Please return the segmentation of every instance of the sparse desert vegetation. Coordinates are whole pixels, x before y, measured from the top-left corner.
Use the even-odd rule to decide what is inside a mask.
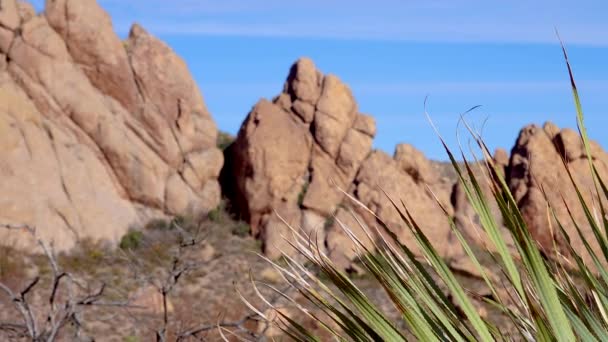
[[[138,24],[116,29],[103,6],[123,6],[125,2],[62,0],[29,3],[15,0],[0,1],[0,341],[327,341],[474,341],[608,341],[608,216],[608,152],[589,138],[572,70],[568,67],[576,107],[578,132],[566,125],[518,123],[506,147],[491,151],[465,118],[477,105],[454,121],[472,137],[455,156],[440,137],[448,161],[431,161],[429,152],[415,147],[411,136],[428,137],[413,121],[404,126],[392,155],[382,143],[387,126],[401,127],[401,116],[382,122],[367,111],[369,93],[382,93],[384,111],[390,92],[413,88],[401,78],[423,74],[393,51],[385,56],[360,49],[358,40],[349,41],[351,51],[337,62],[314,58],[328,70],[322,71],[309,56],[285,63],[286,78],[273,97],[252,100],[243,90],[266,92],[265,82],[253,79],[236,86],[226,82],[237,74],[269,78],[261,69],[276,65],[271,53],[252,41],[203,51],[236,74],[219,81],[213,70],[191,72],[187,63],[167,44]],[[249,101],[238,130],[217,124],[208,108],[218,109],[215,99],[206,104],[195,78],[209,76],[213,95],[228,102],[216,115],[225,124],[234,120],[232,102]],[[349,75],[346,59],[379,64],[393,79],[370,85],[379,74],[365,73],[367,89]],[[556,89],[554,82],[485,82],[474,83],[482,96],[504,89]],[[419,61],[462,63],[452,54],[430,55],[425,51]],[[437,82],[463,99],[471,83]],[[232,13],[232,5],[218,4],[211,14]],[[290,39],[280,39],[271,46],[293,57],[294,50],[278,48]],[[246,59],[252,67],[241,71],[233,61]],[[154,7],[165,15],[178,2]],[[479,152],[479,158],[467,163],[468,149]],[[466,49],[466,60],[478,54]],[[432,66],[443,74],[451,68]],[[235,55],[244,46],[248,54]],[[362,88],[352,90],[345,81]],[[288,11],[295,18],[302,11]],[[154,30],[172,25],[153,25]]]
[[[43,254],[17,252],[5,246],[0,257],[0,281],[18,294],[34,277],[39,277],[37,284],[27,291],[25,298],[39,324],[43,326],[48,292],[53,286],[52,263],[56,262],[62,275],[67,274],[77,285],[76,294],[94,287],[103,286],[103,293],[93,302],[78,309],[80,326],[74,326],[73,320],[60,328],[59,340],[103,336],[109,340],[124,341],[132,340],[143,341],[153,339],[163,327],[165,340],[174,340],[183,334],[183,341],[204,337],[209,340],[219,339],[215,329],[216,323],[225,321],[229,329],[239,328],[230,324],[246,318],[250,313],[235,294],[235,285],[251,295],[247,273],[263,274],[268,265],[254,254],[259,251],[259,244],[250,237],[243,236],[243,223],[235,221],[220,207],[211,215],[195,220],[191,218],[177,218],[173,220],[152,220],[142,227],[128,231],[116,246],[103,242],[81,241],[75,250],[54,254],[54,262]],[[0,316],[2,338],[28,337],[28,333],[17,308],[6,295],[2,292],[2,312]],[[243,322],[253,333],[257,332],[257,321],[253,320]],[[61,283],[58,292],[65,297],[67,289]],[[167,308],[163,307],[163,291],[166,291]],[[166,310],[168,315],[166,329],[163,322]],[[47,334],[38,338],[46,341]],[[239,232],[240,236],[231,232]]]

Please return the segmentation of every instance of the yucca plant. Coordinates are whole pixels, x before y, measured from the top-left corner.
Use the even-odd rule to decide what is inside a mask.
[[[549,257],[542,251],[528,229],[516,202],[502,174],[494,163],[481,137],[468,128],[483,156],[482,164],[487,168],[489,176],[483,179],[475,178],[471,164],[461,152],[464,163],[459,164],[451,151],[440,137],[469,201],[480,219],[480,223],[492,246],[492,257],[499,269],[500,278],[491,273],[480,262],[478,249],[468,241],[451,221],[452,230],[492,295],[481,298],[467,290],[424,234],[424,222],[416,222],[405,204],[397,199],[390,199],[415,239],[424,258],[417,258],[412,250],[401,244],[391,230],[377,217],[382,234],[366,230],[369,239],[375,242],[375,251],[370,250],[345,226],[338,222],[351,239],[360,262],[387,294],[400,316],[401,322],[391,321],[379,307],[322,253],[310,237],[303,236],[295,229],[290,243],[305,258],[294,258],[286,254],[282,263],[272,263],[294,291],[287,293],[270,285],[254,281],[254,287],[265,286],[284,296],[305,316],[314,321],[335,339],[349,341],[404,341],[413,338],[424,341],[469,341],[516,340],[539,341],[608,341],[608,273],[605,266],[608,261],[608,222],[603,202],[587,204],[568,170],[570,177],[587,218],[587,222],[573,222],[593,262],[590,266],[584,263],[580,252],[566,244],[569,254],[567,258],[558,252]],[[566,52],[562,46],[570,78],[577,115],[577,124],[585,149],[597,197],[608,197],[608,189],[594,166],[578,93]],[[276,310],[277,319],[272,320],[285,334],[297,341],[321,341],[320,337],[282,310]],[[498,312],[510,328],[507,332],[477,310],[481,301]],[[496,201],[515,249],[508,247],[505,237],[490,209],[490,201]],[[557,223],[556,231],[568,242],[569,237],[548,201],[547,212]],[[248,303],[260,316],[269,320],[268,312]],[[593,236],[582,235],[581,225],[591,225]],[[491,197],[482,191],[482,182],[487,182],[492,190]],[[598,255],[591,246],[592,241],[601,247],[602,255]],[[602,218],[601,223],[591,214],[599,210]],[[373,215],[372,211],[358,204]]]

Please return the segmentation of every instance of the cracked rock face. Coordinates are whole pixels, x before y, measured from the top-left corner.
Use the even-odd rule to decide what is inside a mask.
[[[0,206],[0,223],[35,225],[43,237],[53,241],[58,250],[69,248],[79,239],[85,238],[117,240],[133,225],[139,224],[150,215],[186,215],[210,210],[218,205],[220,197],[218,178],[224,156],[215,146],[217,129],[185,64],[169,47],[135,24],[127,41],[123,42],[114,32],[109,15],[93,0],[47,0],[44,14],[36,15],[28,4],[11,0],[3,0],[0,12],[0,96],[3,100],[0,106],[0,163],[2,202]],[[11,234],[17,240],[21,234]]]
[[[346,226],[372,251],[373,246],[362,226],[367,228],[373,236],[378,231],[382,232],[377,217],[397,236],[400,243],[405,244],[416,253],[420,253],[414,238],[391,201],[399,204],[403,201],[413,217],[441,255],[449,260],[456,256],[460,256],[457,238],[453,236],[449,224],[448,217],[443,211],[434,196],[433,191],[441,198],[449,197],[449,190],[439,191],[442,186],[439,181],[440,177],[427,160],[415,157],[421,155],[410,146],[398,146],[394,158],[381,151],[373,151],[363,162],[351,188],[351,196],[375,213],[372,215],[348,199],[344,201],[336,216],[336,221],[328,228],[328,248],[332,259],[337,261],[341,267],[349,267],[350,262],[356,256],[348,243],[348,238],[341,227],[342,224]],[[404,157],[403,150],[411,150],[410,167],[403,169]],[[425,182],[415,175],[424,170],[429,173],[425,175],[434,182]],[[442,203],[448,211],[452,209],[449,203]]]
[[[286,250],[289,246],[280,235],[291,234],[276,213],[294,227],[308,234],[314,234],[323,242],[325,221],[337,208],[344,196],[338,187],[346,191],[353,181],[362,162],[370,152],[375,129],[374,119],[358,112],[356,103],[349,88],[334,75],[324,75],[318,70],[310,59],[302,58],[293,65],[286,82],[283,92],[272,101],[262,100],[255,106],[241,127],[235,143],[225,152],[228,163],[223,172],[224,190],[241,216],[251,224],[253,234],[263,239],[266,254],[272,257],[279,257],[281,249]]]
[[[556,251],[566,257],[570,255],[567,243],[563,237],[557,233],[558,227],[557,222],[549,210],[548,203],[570,238],[570,244],[583,258],[588,265],[594,264],[571,220],[578,222],[582,233],[590,242],[591,246],[598,255],[602,253],[595,241],[592,231],[567,171],[569,170],[585,201],[599,213],[599,203],[607,204],[604,195],[598,196],[596,192],[589,166],[586,152],[579,134],[570,128],[561,129],[548,121],[543,126],[531,125],[524,127],[520,132],[509,158],[505,150],[497,150],[494,156],[494,161],[504,176],[530,232],[546,254],[555,258]],[[460,184],[456,184],[452,196],[455,212],[455,221],[459,229],[479,244],[494,248],[481,230],[479,219],[470,205]],[[608,179],[608,154],[593,140],[590,147],[591,157],[601,179]],[[502,225],[502,216],[496,203],[492,202],[490,208],[496,222]],[[488,171],[476,164],[474,170],[478,180],[482,180],[488,177]],[[486,180],[478,183],[488,198],[492,197],[492,191]],[[515,251],[513,241],[507,236],[508,247]],[[502,227],[504,235],[508,235],[506,229]]]
[[[451,236],[447,217],[431,193],[435,191],[448,212],[452,212],[449,196],[453,183],[443,178],[421,152],[408,145],[398,145],[394,159],[382,152],[370,150],[376,131],[374,119],[370,116],[359,113],[350,89],[334,75],[324,75],[318,71],[311,60],[304,58],[297,61],[292,67],[283,90],[273,101],[262,100],[254,107],[241,127],[235,143],[225,151],[227,163],[222,176],[223,187],[236,212],[251,225],[252,234],[263,241],[265,254],[271,258],[278,258],[281,252],[293,252],[285,239],[292,235],[286,224],[312,238],[341,268],[350,268],[355,255],[350,239],[340,226],[345,224],[370,250],[374,247],[361,226],[375,230],[378,225],[376,218],[365,210],[361,210],[346,196],[345,192],[371,209],[380,219],[389,224],[401,241],[413,247],[414,242],[383,190],[396,199],[401,199],[413,206],[414,216],[424,223],[425,230],[444,256],[455,256],[456,237]]]
[[[568,128],[560,129],[551,123],[547,123],[542,127],[531,125],[522,129],[512,152],[509,168],[509,185],[532,234],[549,255],[554,254],[552,240],[556,239],[559,251],[568,255],[565,245],[566,241],[551,234],[556,230],[556,222],[548,216],[546,201],[543,193],[544,189],[548,201],[555,211],[556,215],[570,237],[572,247],[582,253],[583,259],[590,264],[592,262],[578,234],[567,209],[569,208],[576,222],[588,222],[565,167],[569,169],[587,204],[593,203],[599,212],[599,200],[606,204],[606,197],[597,198],[586,154],[579,134]],[[608,179],[608,155],[597,143],[591,142],[591,155],[600,177],[604,180]],[[589,224],[580,224],[583,235],[591,237],[593,233]],[[596,244],[591,244],[597,254],[601,252]]]

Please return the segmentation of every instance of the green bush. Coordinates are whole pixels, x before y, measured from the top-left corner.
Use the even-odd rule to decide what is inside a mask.
[[[152,219],[144,226],[144,230],[168,230],[172,228],[171,226],[171,222],[165,219]]]
[[[231,231],[233,235],[235,235],[241,237],[246,237],[250,235],[250,227],[247,223],[240,221],[234,224]]]
[[[24,256],[11,246],[0,245],[0,281],[4,280],[13,279],[17,279],[22,278],[25,274],[25,270],[26,264],[24,258]]]
[[[587,216],[585,222],[576,222],[571,214],[569,219],[577,225],[589,224],[594,234],[587,237],[578,229],[578,236],[585,245],[584,250],[576,250],[569,244],[565,244],[569,258],[557,252],[550,258],[543,253],[532,236],[503,176],[490,157],[483,164],[496,176],[477,180],[468,161],[460,165],[442,140],[444,146],[468,199],[479,218],[480,223],[496,253],[494,263],[500,277],[488,273],[472,247],[452,221],[453,231],[491,294],[482,297],[467,290],[462,280],[449,267],[424,234],[424,222],[417,222],[400,202],[393,203],[407,229],[411,232],[424,258],[418,260],[410,248],[400,244],[388,225],[379,222],[384,233],[377,243],[377,253],[370,250],[350,234],[361,263],[384,290],[400,314],[401,322],[391,321],[378,305],[374,302],[325,256],[320,255],[314,243],[297,245],[302,258],[286,258],[288,266],[273,264],[309,305],[323,312],[308,311],[304,302],[297,302],[302,315],[311,318],[336,340],[369,341],[403,341],[415,339],[422,341],[608,341],[608,273],[606,267],[608,260],[608,221],[605,214],[608,209],[602,201],[588,203],[579,195],[579,203]],[[285,315],[283,310],[274,310],[278,319],[265,316],[266,308],[257,308],[261,315],[296,341],[320,341],[313,331],[301,325],[295,314]],[[566,57],[577,114],[577,122],[593,179],[595,193],[599,198],[608,197],[608,188],[595,170],[576,86]],[[498,206],[516,250],[512,253],[491,211],[492,201]],[[512,328],[504,329],[478,310],[480,300],[499,313],[503,324],[507,323]],[[547,202],[547,215],[557,222],[554,233],[570,241],[551,205]],[[491,155],[480,136],[471,130],[475,142],[485,156]],[[487,195],[481,189],[480,182],[491,182],[492,195]],[[313,264],[321,273],[303,271],[307,262]],[[581,256],[584,251],[594,260],[590,265],[585,264]],[[580,193],[589,189],[580,189],[572,176],[572,185]],[[599,245],[601,253],[597,254],[591,245]],[[594,218],[594,213],[600,213],[603,220]],[[284,293],[288,298],[294,294]]]
[[[222,200],[218,206],[207,214],[208,219],[213,222],[218,223],[223,223],[225,222],[228,215],[226,211],[226,204],[225,200]]]
[[[71,271],[93,274],[100,270],[100,264],[107,258],[111,257],[112,253],[112,248],[104,242],[94,240],[89,238],[85,238],[78,241],[76,246],[72,251],[60,253],[58,261],[62,265],[67,269]],[[43,258],[42,263],[48,263],[46,259]],[[40,260],[37,264],[41,266]]]
[[[119,246],[122,250],[135,250],[139,248],[142,244],[144,238],[144,234],[138,230],[131,230],[125,234],[121,239]]]
[[[297,202],[299,206],[302,206],[306,194],[308,190],[309,185],[309,181],[306,181],[303,185],[301,190],[299,194],[298,195]]]
[[[233,143],[235,139],[235,137],[225,132],[219,131],[218,134],[217,139],[217,143],[216,143],[218,148],[223,151]]]

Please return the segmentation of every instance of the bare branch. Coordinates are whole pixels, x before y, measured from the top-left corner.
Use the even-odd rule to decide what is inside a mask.
[[[47,245],[36,233],[36,229],[28,225],[20,225],[0,224],[0,228],[12,230],[24,230],[30,234],[41,248],[52,270],[52,274],[50,294],[48,298],[49,307],[46,313],[34,313],[26,296],[40,283],[40,276],[36,277],[31,281],[17,294],[4,284],[0,283],[0,292],[4,292],[11,300],[21,316],[22,322],[10,322],[0,323],[0,331],[13,331],[20,330],[33,341],[54,341],[64,327],[70,324],[76,328],[75,335],[80,338],[82,325],[81,316],[81,308],[92,305],[115,306],[127,306],[129,303],[105,303],[101,301],[105,288],[105,283],[95,292],[89,292],[81,297],[77,293],[77,288],[83,288],[71,273],[62,271],[57,261],[51,245]],[[38,324],[35,317],[46,317],[45,321]],[[66,294],[66,299],[60,299],[59,292]],[[44,310],[42,307],[37,310]]]
[[[25,297],[38,283],[40,279],[39,277],[35,277],[25,289],[21,291],[20,295],[22,296],[20,297]]]
[[[100,299],[103,295],[106,285],[105,283],[102,283],[99,290],[95,293],[88,296],[80,300],[77,304],[80,305],[91,305],[95,303],[100,300]]]

